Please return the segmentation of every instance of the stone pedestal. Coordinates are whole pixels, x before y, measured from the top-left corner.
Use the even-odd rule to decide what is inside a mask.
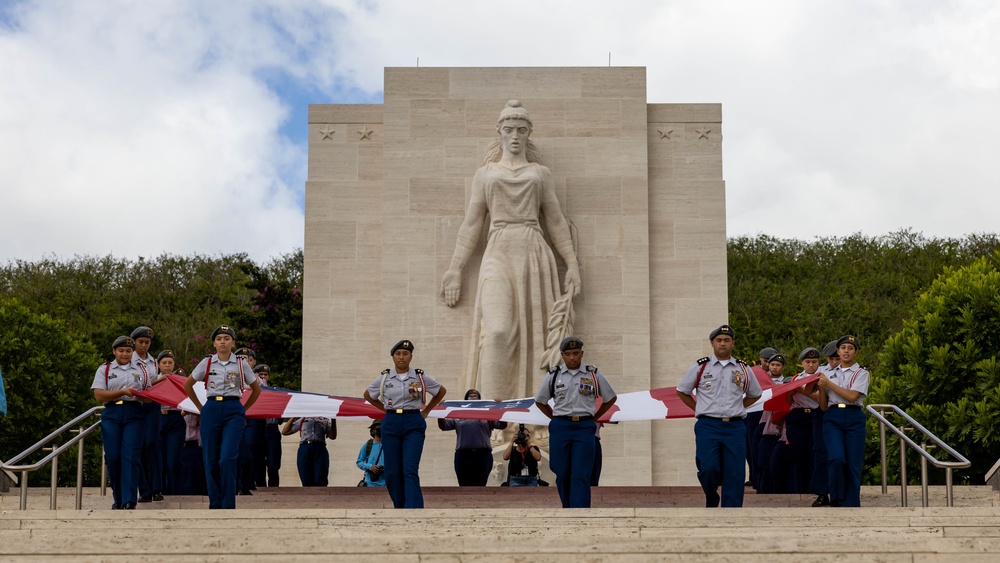
[[[586,360],[600,367],[620,392],[675,385],[692,360],[711,353],[707,333],[727,320],[725,200],[721,153],[721,107],[717,104],[647,104],[645,68],[386,68],[383,105],[311,105],[309,112],[309,165],[306,193],[303,368],[303,390],[357,396],[389,363],[388,348],[400,338],[414,341],[414,363],[448,387],[448,399],[462,398],[470,345],[471,319],[483,242],[464,272],[462,301],[453,309],[446,306],[439,292],[468,203],[472,179],[496,133],[497,115],[509,99],[519,99],[534,122],[531,137],[552,174],[562,210],[576,227],[583,293],[575,299],[575,333],[586,341]],[[696,485],[692,423],[683,421],[628,422],[603,429],[604,467],[602,485]],[[452,462],[455,434],[440,432],[431,422],[421,466],[423,485],[455,485]],[[339,440],[331,444],[331,485],[349,485],[360,478],[353,461],[367,435],[366,425],[342,421]]]

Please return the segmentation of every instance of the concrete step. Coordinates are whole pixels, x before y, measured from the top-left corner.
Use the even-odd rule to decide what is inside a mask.
[[[237,496],[237,507],[253,509],[393,508],[385,488],[328,487],[324,488],[283,487],[279,488],[260,488],[251,496]],[[424,487],[423,492],[426,508],[522,508],[526,506],[560,508],[556,487],[519,488],[497,487],[468,488],[450,487]],[[704,495],[699,487],[597,487],[592,489],[592,507],[599,508],[704,507]],[[1000,506],[1000,493],[987,486],[963,486],[954,488],[955,506],[976,507]],[[747,488],[744,505],[748,507],[810,507],[815,497],[811,495],[759,495]],[[138,505],[138,510],[189,509],[208,508],[207,496],[168,496],[164,501]],[[862,487],[862,503],[864,507],[900,507],[900,490],[891,486],[883,496],[879,487]],[[98,488],[84,488],[83,508],[90,510],[110,509],[111,496],[101,497]],[[44,509],[49,507],[50,489],[29,489],[28,509]],[[57,507],[63,509],[75,507],[75,489],[58,489]],[[0,495],[0,510],[17,510],[19,506],[19,490]],[[944,487],[929,487],[929,506],[946,506]],[[908,487],[908,506],[921,506],[920,487]]]
[[[84,561],[176,561],[179,556],[185,561],[422,561],[719,561],[760,562],[792,557],[796,561],[933,561],[994,562],[1000,555],[1000,507],[823,509],[785,508],[706,509],[702,508],[615,508],[576,510],[524,507],[517,509],[428,509],[421,511],[369,509],[293,509],[216,511],[200,510],[146,510],[131,512],[56,510],[0,511],[0,558],[4,561],[48,561],[55,557]]]

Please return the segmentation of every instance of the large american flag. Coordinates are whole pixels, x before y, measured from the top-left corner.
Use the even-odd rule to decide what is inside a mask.
[[[263,386],[261,395],[247,412],[247,418],[321,417],[347,419],[380,419],[385,414],[362,398],[320,394]],[[680,401],[674,386],[619,394],[616,403],[601,417],[600,422],[614,422],[694,417],[694,412]],[[505,401],[471,401],[453,400],[441,402],[429,416],[433,418],[469,419],[543,425],[550,420],[538,410],[532,397]],[[746,410],[750,412],[764,410],[786,413],[790,408],[785,396],[794,389],[816,381],[817,374],[788,383],[775,384],[765,375],[756,374],[763,391],[761,398]],[[191,412],[199,412],[184,390],[185,377],[171,374],[168,379],[149,390],[135,394],[154,400],[161,404]],[[194,389],[203,405],[206,399],[204,384],[196,381]],[[244,392],[243,402],[252,393],[249,389]]]

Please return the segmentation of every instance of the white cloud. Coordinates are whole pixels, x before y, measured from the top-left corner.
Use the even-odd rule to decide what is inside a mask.
[[[279,130],[296,100],[279,98],[270,82],[277,73],[326,93],[318,102],[357,102],[342,96],[379,93],[385,65],[458,66],[604,66],[611,51],[613,65],[646,67],[650,103],[722,102],[730,235],[761,233],[803,238],[863,232],[877,234],[908,227],[942,237],[996,229],[992,211],[1000,204],[1000,173],[994,163],[1000,126],[1000,5],[987,1],[670,1],[421,1],[363,2],[342,0],[213,3],[151,0],[142,2],[20,3],[12,30],[0,27],[0,259],[37,257],[46,252],[140,254],[245,251],[260,259],[302,245],[302,214],[296,203],[302,189],[286,172],[305,168],[304,146],[285,139]],[[125,233],[144,231],[138,250]]]

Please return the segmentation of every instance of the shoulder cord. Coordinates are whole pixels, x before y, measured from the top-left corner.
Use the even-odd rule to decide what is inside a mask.
[[[143,379],[141,391],[147,390],[150,386],[149,376],[148,371],[144,363],[140,362],[139,361],[138,365],[140,369],[143,373]]]
[[[105,388],[107,388],[109,383],[109,373],[111,365],[111,362],[107,362],[105,365]]]

